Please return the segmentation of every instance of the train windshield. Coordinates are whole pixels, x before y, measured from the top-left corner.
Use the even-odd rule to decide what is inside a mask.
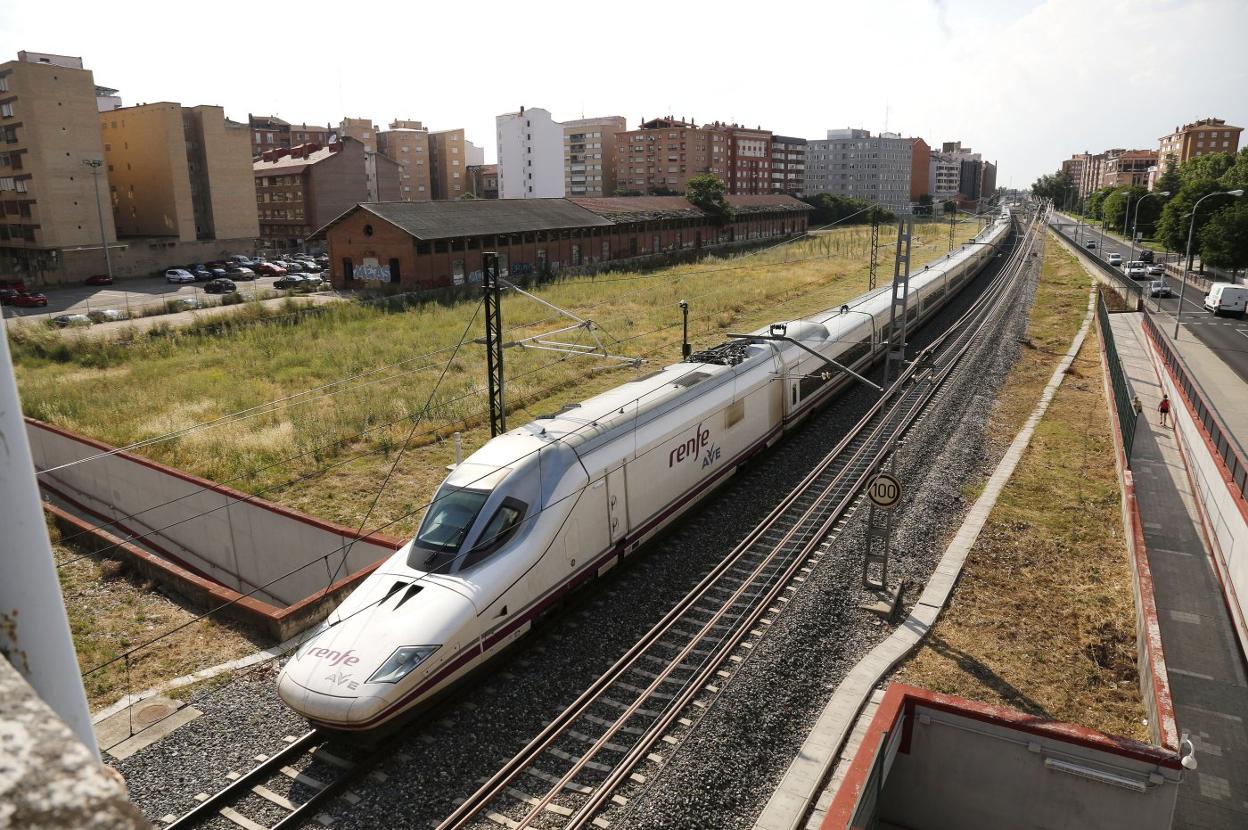
[[[408,560],[409,567],[429,571],[444,571],[457,554],[476,518],[489,496],[489,491],[472,490],[443,486],[438,492],[418,532]]]

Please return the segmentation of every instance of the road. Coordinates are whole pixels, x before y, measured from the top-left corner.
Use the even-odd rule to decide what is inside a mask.
[[[13,306],[0,307],[5,317],[44,318],[66,313],[86,313],[90,311],[109,309],[138,314],[142,308],[154,306],[175,298],[195,298],[201,301],[219,300],[219,295],[208,295],[203,290],[203,283],[185,284],[169,284],[161,277],[144,277],[117,281],[113,286],[92,286],[80,285],[39,289],[49,299],[47,308],[20,308]],[[251,298],[253,291],[271,289],[277,277],[263,276],[252,282],[235,281],[244,297]]]
[[[1248,319],[1214,316],[1203,307],[1204,290],[1190,282],[1183,298],[1181,326],[1216,354],[1243,380],[1248,384]],[[1131,251],[1129,245],[1114,237],[1102,234],[1098,227],[1085,225],[1080,230],[1079,243],[1082,247],[1086,239],[1096,240],[1097,247],[1086,253],[1103,259],[1113,252],[1118,252],[1126,262]],[[1172,276],[1165,276],[1175,296],[1168,298],[1146,298],[1149,307],[1171,318],[1169,330],[1173,331],[1173,320],[1179,305],[1180,280]],[[1074,222],[1063,216],[1055,215],[1052,224],[1059,227],[1073,239],[1076,231]]]

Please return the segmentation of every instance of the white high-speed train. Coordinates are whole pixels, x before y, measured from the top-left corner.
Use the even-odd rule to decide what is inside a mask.
[[[697,503],[734,471],[852,379],[846,372],[826,373],[824,363],[792,343],[735,341],[707,351],[495,437],[455,468],[437,492],[414,539],[384,563],[347,597],[283,668],[277,686],[285,703],[318,726],[347,731],[371,731],[424,706],[520,637],[570,590],[605,572]],[[886,286],[840,307],[784,324],[786,336],[843,365],[862,371],[883,354],[882,332],[888,324],[891,286]],[[973,243],[911,275],[908,314],[912,327],[932,315],[992,257],[1009,230],[1006,210]]]

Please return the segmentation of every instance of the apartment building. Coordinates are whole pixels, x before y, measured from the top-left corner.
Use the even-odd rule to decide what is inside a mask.
[[[910,213],[913,201],[928,191],[931,150],[922,138],[904,138],[894,132],[873,136],[867,129],[828,130],[826,139],[808,142],[805,169],[805,191],[807,195],[825,193],[862,198],[898,213]]]
[[[715,121],[703,128],[724,133],[728,138],[728,176],[726,180],[730,193],[746,195],[763,195],[771,192],[771,132],[758,127],[751,129],[735,123],[731,124]]]
[[[465,153],[466,157],[465,161],[467,166],[483,166],[485,163],[485,152],[484,147],[475,145],[472,141],[465,140]]]
[[[930,161],[928,181],[928,192],[935,202],[942,202],[956,198],[959,194],[961,183],[961,161],[956,154],[948,152],[932,150],[930,156]]]
[[[400,201],[427,201],[433,199],[431,183],[431,166],[428,131],[419,120],[395,120],[390,123],[389,129],[376,133],[379,151],[399,165],[400,187]]]
[[[457,129],[429,132],[431,191],[435,200],[460,199],[467,191],[466,180],[467,156],[464,129]]]
[[[616,157],[617,135],[626,130],[626,120],[621,115],[578,119],[562,122],[563,132],[563,161],[564,189],[568,196],[600,197],[613,195],[616,188]]]
[[[1099,187],[1140,186],[1148,186],[1149,172],[1158,165],[1158,150],[1114,150],[1106,152],[1100,166],[1100,178]]]
[[[542,108],[521,108],[517,111],[496,116],[496,134],[498,150],[499,188],[501,198],[562,198],[565,194],[565,174],[564,131],[562,125],[553,120],[550,112]]]
[[[774,135],[771,138],[771,193],[797,196],[803,194],[805,173],[805,160],[807,145],[806,139],[786,136]]]
[[[499,184],[498,167],[495,163],[491,165],[472,165],[467,168],[468,193],[476,199],[499,199]]]
[[[670,116],[643,121],[637,130],[619,132],[616,137],[616,193],[683,192],[690,177],[703,173],[712,173],[728,183],[730,176],[729,168],[730,160],[729,136],[723,131],[697,127],[693,122]]]
[[[365,152],[375,152],[377,148],[377,140],[376,135],[378,130],[375,124],[368,118],[348,118],[341,119],[339,126],[339,137],[349,137],[361,143]]]
[[[249,126],[226,121],[221,106],[184,107],[171,101],[123,108],[98,114],[98,125],[103,138],[115,228],[118,237],[168,237],[187,242],[197,240],[251,240],[259,234],[250,174],[252,138]]]
[[[372,201],[400,201],[400,165],[379,153],[366,153],[363,143],[350,137],[345,137],[330,145],[309,144],[266,151],[252,166],[254,185],[254,204],[259,213],[260,239],[265,247],[280,249],[300,248],[314,231],[357,203]],[[365,157],[371,157],[375,170],[378,200],[370,200]]]
[[[1165,167],[1172,163],[1178,165],[1194,157],[1219,152],[1234,154],[1238,151],[1239,141],[1243,128],[1226,124],[1223,119],[1207,118],[1174,128],[1174,132],[1160,138],[1160,148],[1158,154],[1159,166]]]
[[[103,167],[94,171],[83,164],[105,158],[92,72],[35,59],[10,61],[0,64],[0,272],[18,275],[37,285],[65,281],[79,274],[66,272],[67,251],[85,271],[104,271],[99,212],[104,211],[104,238],[110,246],[116,242],[112,213],[107,207],[108,184]]]

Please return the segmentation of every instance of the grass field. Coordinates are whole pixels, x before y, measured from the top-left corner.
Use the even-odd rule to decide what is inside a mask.
[[[144,579],[129,572],[121,561],[112,560],[60,542],[56,526],[49,522],[55,560],[81,672],[103,665],[131,647],[193,620],[196,613],[179,601],[169,598]],[[93,710],[109,705],[125,695],[215,664],[241,657],[272,644],[265,636],[232,622],[209,619],[190,626],[160,642],[159,647],[139,650],[128,663],[119,661],[83,677],[88,701]]]
[[[944,692],[1015,708],[1037,716],[1067,721],[1146,741],[1135,660],[1135,617],[1129,565],[1122,531],[1111,432],[1100,373],[1097,341],[1091,332],[971,552],[952,601],[919,651],[901,668],[896,679]],[[1050,243],[1029,324],[1030,341],[1005,384],[990,419],[989,434],[995,436],[992,457],[998,457],[1030,413],[1059,358],[1078,329],[1086,309],[1089,278],[1074,258]],[[972,499],[983,484],[969,488]]]
[[[332,304],[313,315],[289,314],[263,323],[259,311],[222,330],[196,325],[113,342],[48,332],[11,332],[25,413],[118,446],[185,430],[189,432],[136,450],[160,461],[352,526],[362,519],[403,440],[428,401],[431,408],[368,525],[396,535],[409,534],[451,459],[450,432],[462,431],[466,453],[487,440],[484,347],[468,341],[448,365],[451,350],[465,331],[477,338],[484,330],[476,301],[453,304],[428,303],[396,311],[353,303]],[[725,333],[827,309],[866,290],[869,228],[859,227],[834,230],[806,240],[729,258],[713,258],[645,274],[618,272],[554,282],[535,290],[546,300],[596,322],[611,351],[649,361],[641,368],[536,350],[509,349],[506,356],[509,423],[515,424],[678,359],[681,333],[680,299],[690,303],[690,337],[696,348],[721,342]],[[532,335],[567,323],[553,319],[551,310],[523,296],[507,294],[502,305],[509,338]],[[947,225],[917,226],[911,261],[919,265],[947,251]],[[882,228],[881,281],[891,276],[893,231]],[[248,408],[251,414],[202,429],[196,426]],[[970,237],[975,226],[962,225],[958,238]],[[564,336],[586,341],[583,331]],[[443,369],[447,375],[430,396]]]

